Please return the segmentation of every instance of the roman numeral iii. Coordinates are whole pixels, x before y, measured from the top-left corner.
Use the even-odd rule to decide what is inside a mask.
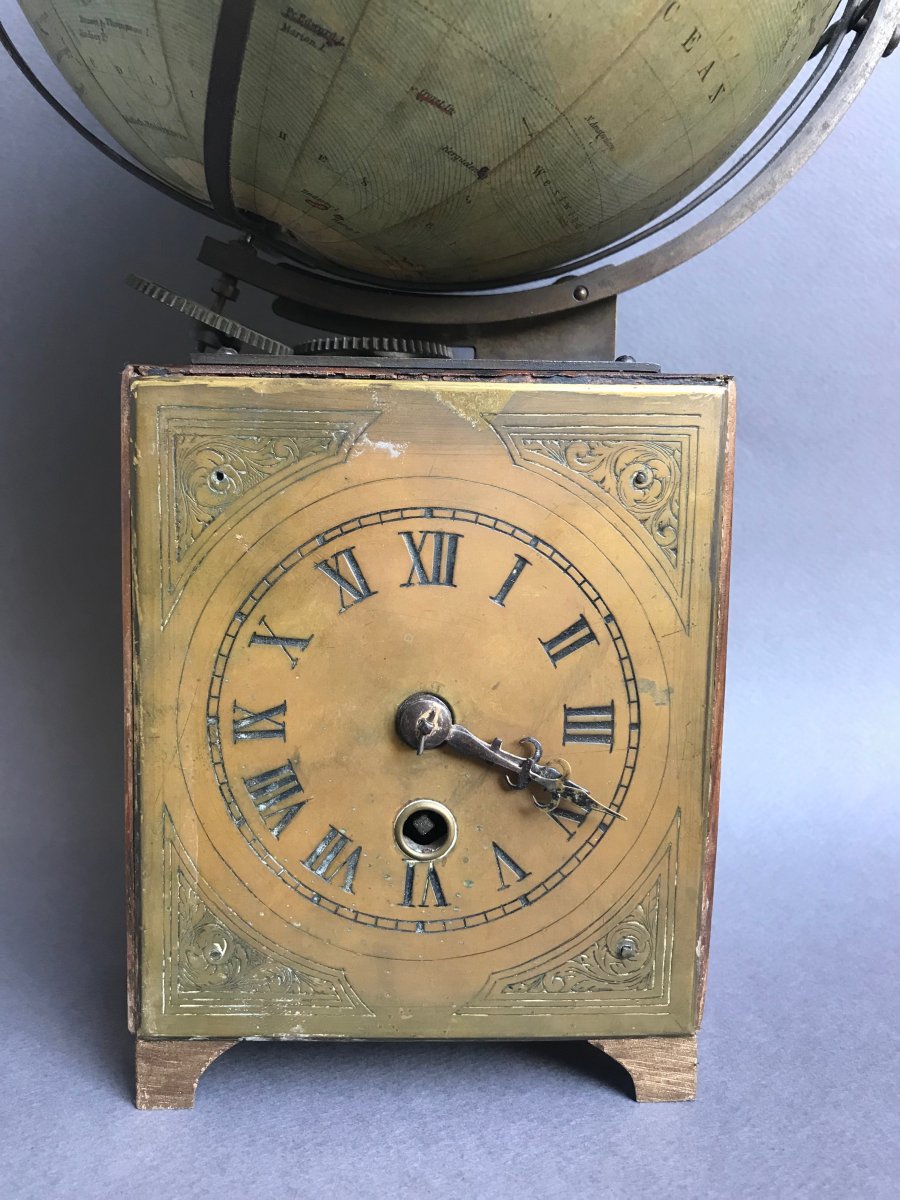
[[[583,647],[598,640],[585,617],[581,615],[579,619],[558,634],[548,640],[538,639],[555,668],[559,662]]]
[[[400,586],[409,587],[415,584],[455,586],[454,577],[456,563],[458,543],[462,535],[440,531],[422,532],[418,544],[414,539],[414,534],[404,531],[399,534],[403,540],[411,560],[411,567],[407,581]]]
[[[563,743],[584,743],[606,745],[612,750],[614,737],[614,704],[611,700],[608,705],[602,705],[583,707],[570,707],[564,705],[563,724]]]
[[[289,759],[285,764],[255,776],[244,778],[243,782],[251,799],[271,833],[278,838],[308,801],[294,801],[293,797],[301,794],[304,790]]]
[[[340,599],[340,613],[376,594],[370,587],[355,556],[353,546],[340,551],[330,558],[316,563],[315,567],[338,586]]]

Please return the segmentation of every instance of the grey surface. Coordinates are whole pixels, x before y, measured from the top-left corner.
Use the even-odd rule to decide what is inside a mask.
[[[739,380],[740,413],[732,617],[720,850],[708,1010],[701,1038],[700,1098],[694,1105],[638,1106],[619,1093],[582,1046],[245,1045],[228,1053],[203,1079],[194,1113],[137,1113],[131,1106],[130,1040],[124,1031],[116,374],[125,362],[182,359],[189,333],[179,319],[122,287],[130,269],[204,297],[204,273],[192,262],[205,223],[145,191],[80,144],[0,62],[0,209],[4,294],[0,327],[2,542],[0,813],[3,1061],[0,1094],[0,1195],[14,1197],[398,1196],[467,1197],[895,1197],[898,1189],[898,783],[900,764],[898,504],[900,200],[900,55],[883,65],[837,133],[785,193],[721,246],[622,301],[620,350],[679,371],[731,371]],[[263,305],[244,309],[248,323],[265,321]]]

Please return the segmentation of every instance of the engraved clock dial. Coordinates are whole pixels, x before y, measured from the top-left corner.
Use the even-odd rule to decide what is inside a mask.
[[[601,580],[589,578],[558,546],[501,514],[436,504],[364,512],[308,535],[277,562],[250,548],[258,572],[239,607],[225,623],[208,680],[207,753],[224,811],[252,854],[295,896],[298,922],[331,917],[404,935],[471,931],[540,905],[575,872],[590,870],[593,855],[629,812],[628,797],[640,756],[641,712],[627,632],[604,599]],[[532,740],[585,790],[569,789],[552,809],[540,785],[512,788],[497,766],[434,748],[415,754],[397,733],[395,714],[406,697],[425,690],[440,697],[457,718],[489,743],[498,738],[504,751],[527,758],[535,752]]]

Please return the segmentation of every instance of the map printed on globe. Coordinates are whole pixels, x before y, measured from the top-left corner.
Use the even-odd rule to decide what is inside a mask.
[[[231,155],[235,204],[281,226],[283,240],[346,268],[387,279],[478,282],[539,275],[629,234],[685,197],[736,149],[797,75],[838,5],[834,0],[431,0],[256,0],[244,62]],[[26,17],[68,81],[109,133],[149,171],[193,197],[207,199],[202,155],[206,89],[220,5],[217,0],[20,0]]]

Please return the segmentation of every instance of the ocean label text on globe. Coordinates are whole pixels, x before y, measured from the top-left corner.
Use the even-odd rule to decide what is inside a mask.
[[[295,0],[256,0],[241,78],[232,150],[233,193],[236,205],[279,225],[285,242],[343,267],[387,280],[475,283],[541,275],[635,231],[689,194],[736,149],[796,77],[836,8],[836,0],[553,0]],[[191,196],[206,200],[203,145],[207,83],[220,5],[217,0],[20,0],[29,21],[67,79],[113,138],[152,173]]]

